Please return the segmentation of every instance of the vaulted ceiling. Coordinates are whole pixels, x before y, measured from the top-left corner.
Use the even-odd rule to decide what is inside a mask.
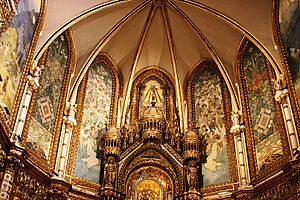
[[[231,94],[235,97],[234,81],[234,71],[235,59],[239,45],[243,37],[250,39],[266,56],[274,67],[278,67],[280,73],[280,57],[273,41],[272,18],[273,0],[258,1],[240,0],[223,1],[215,0],[115,0],[111,1],[95,0],[66,0],[62,1],[56,0],[49,0],[48,4],[44,30],[38,42],[35,59],[37,60],[50,43],[62,32],[70,27],[73,33],[77,58],[75,71],[71,86],[76,90],[81,78],[96,55],[100,52],[105,52],[112,58],[120,70],[123,78],[123,98],[128,99],[131,85],[135,76],[147,66],[158,66],[170,74],[173,78],[178,96],[178,103],[182,102],[183,96],[183,84],[186,77],[192,68],[204,58],[209,58],[215,61],[228,85]]]

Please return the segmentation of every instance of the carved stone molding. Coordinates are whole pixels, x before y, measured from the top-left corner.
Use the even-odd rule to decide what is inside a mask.
[[[4,169],[6,157],[6,153],[3,149],[1,142],[0,145],[0,183],[2,183],[3,176],[5,168]]]
[[[117,200],[121,200],[125,199],[123,194],[122,194],[118,191],[112,188],[102,188],[100,191],[100,198],[104,200],[108,200],[112,199]]]
[[[48,198],[52,200],[67,200],[69,196],[69,192],[71,188],[71,187],[70,183],[68,183],[62,179],[56,177],[52,177],[50,181],[50,187],[48,191]]]
[[[49,190],[47,186],[39,181],[34,177],[30,175],[25,171],[21,170],[16,177],[14,182],[13,189],[11,196],[16,199],[37,199],[41,200],[44,199],[48,199],[48,192]]]

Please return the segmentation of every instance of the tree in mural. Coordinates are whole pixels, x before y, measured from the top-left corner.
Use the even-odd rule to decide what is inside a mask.
[[[255,150],[256,158],[256,162],[259,169],[265,164],[274,161],[282,156],[282,148],[280,134],[278,126],[278,122],[274,100],[271,88],[271,83],[270,81],[268,67],[264,56],[260,50],[255,46],[249,42],[245,49],[245,53],[243,57],[243,64],[242,69],[244,73],[246,86],[247,89],[246,92],[248,99],[248,103],[250,110],[250,115],[252,127]]]

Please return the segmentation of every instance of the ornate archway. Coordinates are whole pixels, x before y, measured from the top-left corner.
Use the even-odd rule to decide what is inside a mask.
[[[171,194],[173,198],[177,195],[183,192],[184,188],[183,173],[183,162],[182,158],[178,157],[176,158],[172,156],[174,152],[170,153],[171,149],[167,145],[150,143],[142,145],[142,143],[135,148],[131,150],[131,154],[125,157],[121,156],[118,175],[119,179],[118,187],[120,191],[126,191],[126,197],[130,200],[130,195],[128,192],[128,188],[130,185],[130,179],[137,173],[142,169],[155,169],[161,173],[166,177],[168,177],[169,183],[171,183],[172,187],[168,192],[172,191]],[[145,180],[150,180],[153,176],[144,174],[145,176],[150,178],[148,179],[142,179]],[[124,155],[127,153],[126,151]],[[165,197],[162,199],[166,199]]]
[[[158,167],[152,166],[146,166],[133,171],[128,177],[126,183],[126,196],[131,200],[136,200],[134,199],[140,200],[147,199],[156,200],[173,199],[174,191],[174,186],[173,182],[167,173],[162,169]]]

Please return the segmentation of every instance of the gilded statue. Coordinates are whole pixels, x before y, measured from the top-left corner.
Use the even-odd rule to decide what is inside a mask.
[[[197,172],[197,170],[196,161],[192,160],[189,164],[187,170],[187,179],[189,187],[189,192],[192,191],[196,191],[196,187],[198,179]]]
[[[104,178],[106,188],[107,187],[113,187],[113,185],[116,175],[116,168],[117,170],[115,160],[113,156],[109,156],[111,157],[108,157],[107,162],[105,165]]]

